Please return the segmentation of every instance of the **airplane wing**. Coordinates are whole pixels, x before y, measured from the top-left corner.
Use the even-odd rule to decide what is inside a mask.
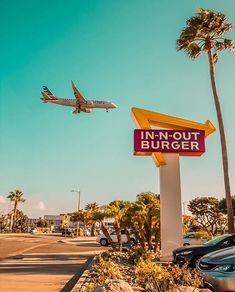
[[[75,94],[76,100],[80,103],[82,103],[86,101],[86,100],[80,93],[73,82],[74,81],[71,81],[73,90],[74,92],[74,96]]]

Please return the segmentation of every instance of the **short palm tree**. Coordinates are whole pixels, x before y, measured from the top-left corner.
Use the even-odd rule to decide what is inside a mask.
[[[116,201],[112,201],[108,206],[107,204],[106,211],[107,215],[111,218],[114,218],[114,228],[117,235],[118,245],[119,252],[120,251],[122,251],[122,239],[121,232],[122,220],[126,212],[130,205],[130,201],[114,200]]]
[[[94,236],[95,234],[95,225],[96,221],[93,218],[93,213],[97,211],[98,211],[99,207],[97,203],[95,202],[91,203],[88,203],[85,208],[85,209],[87,213],[87,224],[90,225],[91,225],[91,236]]]
[[[25,202],[25,199],[22,197],[24,196],[23,192],[19,190],[15,190],[15,192],[10,192],[10,194],[6,197],[9,198],[11,202],[14,202],[13,212],[13,216],[11,220],[11,221],[10,225],[11,224],[10,228],[11,230],[14,229],[15,225],[15,221],[17,208],[19,203],[21,203]]]
[[[135,203],[131,203],[125,214],[123,218],[123,221],[126,225],[135,235],[136,239],[140,244],[143,249],[145,249],[145,243],[146,241],[144,224],[146,216],[146,210],[144,206],[138,202],[133,202]]]
[[[231,23],[226,22],[226,17],[224,14],[216,12],[212,10],[207,10],[200,7],[195,15],[186,21],[186,26],[182,31],[177,43],[177,50],[184,50],[189,57],[194,60],[203,53],[206,53],[208,57],[210,72],[210,76],[216,111],[219,128],[221,145],[222,156],[224,177],[225,192],[227,208],[228,224],[228,229],[230,233],[234,233],[234,225],[232,205],[230,186],[229,178],[228,159],[226,141],[224,128],[221,110],[220,103],[216,87],[215,76],[215,64],[218,59],[218,53],[225,49],[232,51],[235,49],[233,40],[229,39],[223,37],[225,33],[231,31],[232,27]]]
[[[154,193],[150,192],[146,192],[138,194],[137,197],[137,202],[142,205],[145,215],[143,219],[142,219],[144,223],[145,237],[148,244],[149,251],[153,248],[152,243],[152,236],[156,237],[155,238],[155,246],[157,245],[157,241],[159,240],[160,231],[159,226],[160,228],[160,196]]]
[[[104,219],[109,217],[109,215],[106,211],[107,206],[105,205],[100,207],[91,214],[94,221],[98,221],[100,224],[101,229],[103,233],[107,239],[108,243],[110,244],[114,251],[115,249],[116,251],[116,247],[114,242],[109,232],[107,227],[106,227],[104,223]]]

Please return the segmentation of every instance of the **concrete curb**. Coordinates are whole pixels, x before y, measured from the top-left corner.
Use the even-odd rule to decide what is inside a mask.
[[[86,268],[85,269],[78,281],[71,291],[72,292],[80,292],[82,287],[83,287],[85,283],[89,273],[90,268],[91,268],[94,263],[96,259],[97,255],[98,255],[102,252],[100,252],[98,253],[92,257],[90,261],[88,260],[89,261]]]

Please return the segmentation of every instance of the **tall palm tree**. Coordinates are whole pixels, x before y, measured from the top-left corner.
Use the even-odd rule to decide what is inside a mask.
[[[15,190],[15,192],[10,192],[10,194],[6,197],[12,202],[14,202],[13,212],[13,216],[11,218],[10,228],[11,230],[14,229],[15,225],[16,214],[17,208],[19,203],[21,203],[25,202],[25,199],[22,197],[24,196],[23,192],[19,190]]]
[[[220,103],[216,87],[215,76],[215,64],[218,59],[218,53],[225,49],[232,51],[235,49],[233,40],[222,37],[225,33],[231,31],[232,27],[231,23],[226,22],[226,17],[224,14],[216,12],[212,10],[207,10],[200,7],[195,15],[186,21],[186,26],[182,31],[177,43],[177,50],[184,50],[189,57],[194,60],[203,53],[207,54],[209,63],[211,84],[217,116],[218,123],[219,127],[221,146],[223,166],[226,203],[227,205],[228,229],[230,233],[234,233],[234,223],[232,205],[230,186],[229,178],[228,159],[226,141],[224,128]]]

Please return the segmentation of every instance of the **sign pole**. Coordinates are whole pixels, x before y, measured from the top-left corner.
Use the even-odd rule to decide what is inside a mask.
[[[183,245],[182,224],[181,192],[180,179],[180,173],[179,154],[164,154],[164,158],[167,164],[159,168],[160,174],[160,209],[161,231],[161,248],[162,254],[161,261],[167,261],[172,259],[172,250],[179,247]]]

